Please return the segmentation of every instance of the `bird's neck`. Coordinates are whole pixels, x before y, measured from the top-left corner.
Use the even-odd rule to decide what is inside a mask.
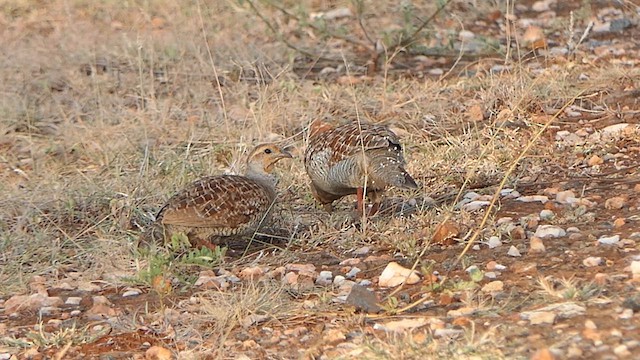
[[[269,188],[274,189],[277,184],[277,178],[275,175],[267,173],[261,168],[257,168],[248,164],[245,175],[246,177],[256,181],[265,186]]]

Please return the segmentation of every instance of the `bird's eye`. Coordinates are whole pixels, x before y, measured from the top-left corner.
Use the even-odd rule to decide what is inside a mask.
[[[264,151],[265,154],[271,154],[272,152],[272,150],[270,148],[266,148]]]

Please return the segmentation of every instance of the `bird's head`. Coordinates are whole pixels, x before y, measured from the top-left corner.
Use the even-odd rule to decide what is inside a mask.
[[[275,144],[270,143],[266,144],[257,145],[248,156],[247,165],[249,171],[257,171],[271,173],[274,165],[280,160],[286,158],[292,158],[292,155]]]

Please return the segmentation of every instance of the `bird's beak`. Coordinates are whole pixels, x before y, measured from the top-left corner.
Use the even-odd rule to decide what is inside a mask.
[[[293,157],[288,151],[282,150],[278,157],[280,159],[289,158],[293,158]]]

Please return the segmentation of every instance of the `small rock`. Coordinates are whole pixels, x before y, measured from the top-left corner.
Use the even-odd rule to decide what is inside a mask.
[[[94,305],[90,309],[86,311],[85,316],[90,320],[104,320],[109,318],[114,317],[118,314],[117,310],[105,304],[99,303]]]
[[[333,275],[331,271],[321,271],[316,278],[315,281],[316,284],[324,286],[332,284]]]
[[[64,303],[60,297],[50,297],[43,294],[37,293],[30,295],[15,295],[5,301],[4,306],[4,313],[8,314],[26,311],[35,311],[44,307],[53,308],[61,307]]]
[[[316,269],[315,265],[311,264],[286,264],[285,267],[286,271],[293,271],[313,277],[315,277],[315,273]]]
[[[521,255],[521,254],[518,249],[514,246],[511,246],[506,254],[513,257],[520,257]]]
[[[262,277],[265,273],[264,269],[258,266],[253,266],[255,267],[250,267],[246,268],[241,271],[240,270],[239,276],[241,279],[245,279],[256,280]]]
[[[593,267],[601,265],[603,263],[603,259],[600,257],[587,257],[582,262],[584,266],[589,267]]]
[[[535,232],[534,236],[539,238],[554,237],[552,238],[562,237],[566,235],[566,231],[558,226],[552,225],[539,225]]]
[[[357,274],[361,272],[361,271],[362,270],[357,267],[353,267],[350,271],[345,274],[345,277],[349,279],[353,279],[356,278]]]
[[[545,203],[549,201],[548,197],[541,195],[532,195],[530,196],[523,196],[516,198],[516,201],[525,202],[525,203],[534,202],[540,202],[544,204]]]
[[[600,157],[597,155],[593,155],[587,162],[588,165],[592,167],[595,166],[600,165],[604,163],[604,160]]]
[[[499,237],[497,236],[491,236],[488,240],[487,245],[488,243],[489,248],[492,249],[498,247],[502,245],[502,243]]]
[[[611,236],[601,236],[598,240],[598,244],[609,245],[614,245],[618,243],[620,239],[620,236],[618,235],[615,235]]]
[[[541,211],[539,216],[541,220],[547,221],[552,219],[555,217],[555,213],[551,210],[545,209],[541,210]]]
[[[440,338],[443,337],[457,337],[463,334],[465,330],[457,329],[452,329],[441,328],[434,330],[434,337]]]
[[[91,282],[85,281],[83,281],[78,283],[77,289],[81,291],[92,292],[97,292],[101,290],[101,286],[98,285]]]
[[[498,275],[496,272],[492,271],[487,271],[489,272],[485,272],[484,276],[489,279],[496,279]]]
[[[368,254],[370,251],[370,247],[368,246],[363,246],[363,247],[356,249],[353,251],[354,255],[359,255],[359,256]]]
[[[374,330],[383,330],[387,332],[404,332],[408,330],[415,329],[427,325],[429,322],[427,318],[409,318],[396,321],[390,321],[386,323],[382,324],[377,323],[373,325]]]
[[[395,262],[390,262],[387,266],[383,271],[379,278],[379,285],[382,287],[394,287],[404,283],[411,284],[419,283],[420,279],[418,272],[414,270],[412,271],[409,269],[403,267]]]
[[[559,191],[556,195],[556,201],[562,204],[567,204],[575,201],[576,197],[574,192],[570,190],[565,190],[567,191]]]
[[[323,334],[322,343],[328,345],[336,345],[339,343],[343,342],[347,339],[346,338],[345,334],[341,331],[337,329],[329,329]]]
[[[622,208],[626,205],[627,201],[628,200],[624,197],[618,196],[617,197],[613,197],[606,200],[604,205],[606,209],[612,209],[617,210]]]
[[[337,286],[339,286],[346,281],[346,279],[345,277],[341,275],[337,275],[333,280],[333,284]]]
[[[151,346],[145,353],[145,359],[148,360],[170,360],[174,359],[172,352],[168,349],[160,346]]]
[[[540,1],[537,1],[533,3],[531,9],[536,12],[545,12],[550,10],[550,5],[552,1],[553,0],[544,0]]]
[[[349,258],[351,259],[346,259],[340,262],[339,265],[344,266],[354,266],[359,264],[363,261],[359,258]]]
[[[461,307],[461,308],[448,311],[447,314],[448,317],[470,316],[476,313],[477,309],[472,307]]]
[[[476,201],[472,201],[463,205],[462,204],[462,209],[468,211],[475,211],[483,208],[489,205],[491,201],[482,201],[478,200]]]
[[[633,318],[634,314],[633,310],[627,308],[622,311],[619,316],[619,319],[623,320],[627,320]]]
[[[530,360],[555,360],[555,357],[551,351],[547,348],[537,350],[531,357]]]
[[[555,322],[556,316],[555,312],[545,311],[535,311],[529,313],[525,319],[528,319],[531,325],[552,324]],[[522,318],[522,313],[521,316]]]
[[[606,285],[610,280],[610,278],[608,274],[602,273],[598,273],[594,275],[594,280],[595,284],[602,286]]]
[[[618,218],[614,220],[613,225],[614,228],[619,229],[623,227],[626,223],[626,220],[623,218]]]
[[[630,357],[632,354],[629,350],[627,346],[623,344],[616,346],[613,350],[614,354],[615,354],[620,357]]]
[[[546,251],[546,249],[542,239],[538,237],[534,236],[533,236],[530,241],[530,252],[537,253],[541,253]]]
[[[82,300],[82,298],[80,297],[68,297],[65,302],[66,305],[76,306],[80,305],[80,303]]]
[[[622,306],[624,308],[631,309],[634,313],[636,312],[640,312],[640,295],[632,295],[628,297],[623,301]]]
[[[489,293],[495,293],[503,291],[504,285],[502,281],[496,280],[498,281],[493,281],[488,283],[483,286],[481,290],[484,292]]]
[[[134,288],[130,288],[122,294],[122,297],[128,297],[137,296],[141,294],[142,293],[141,290]]]
[[[283,277],[283,282],[288,285],[294,285],[298,284],[299,275],[297,273],[293,272],[287,272]]]

